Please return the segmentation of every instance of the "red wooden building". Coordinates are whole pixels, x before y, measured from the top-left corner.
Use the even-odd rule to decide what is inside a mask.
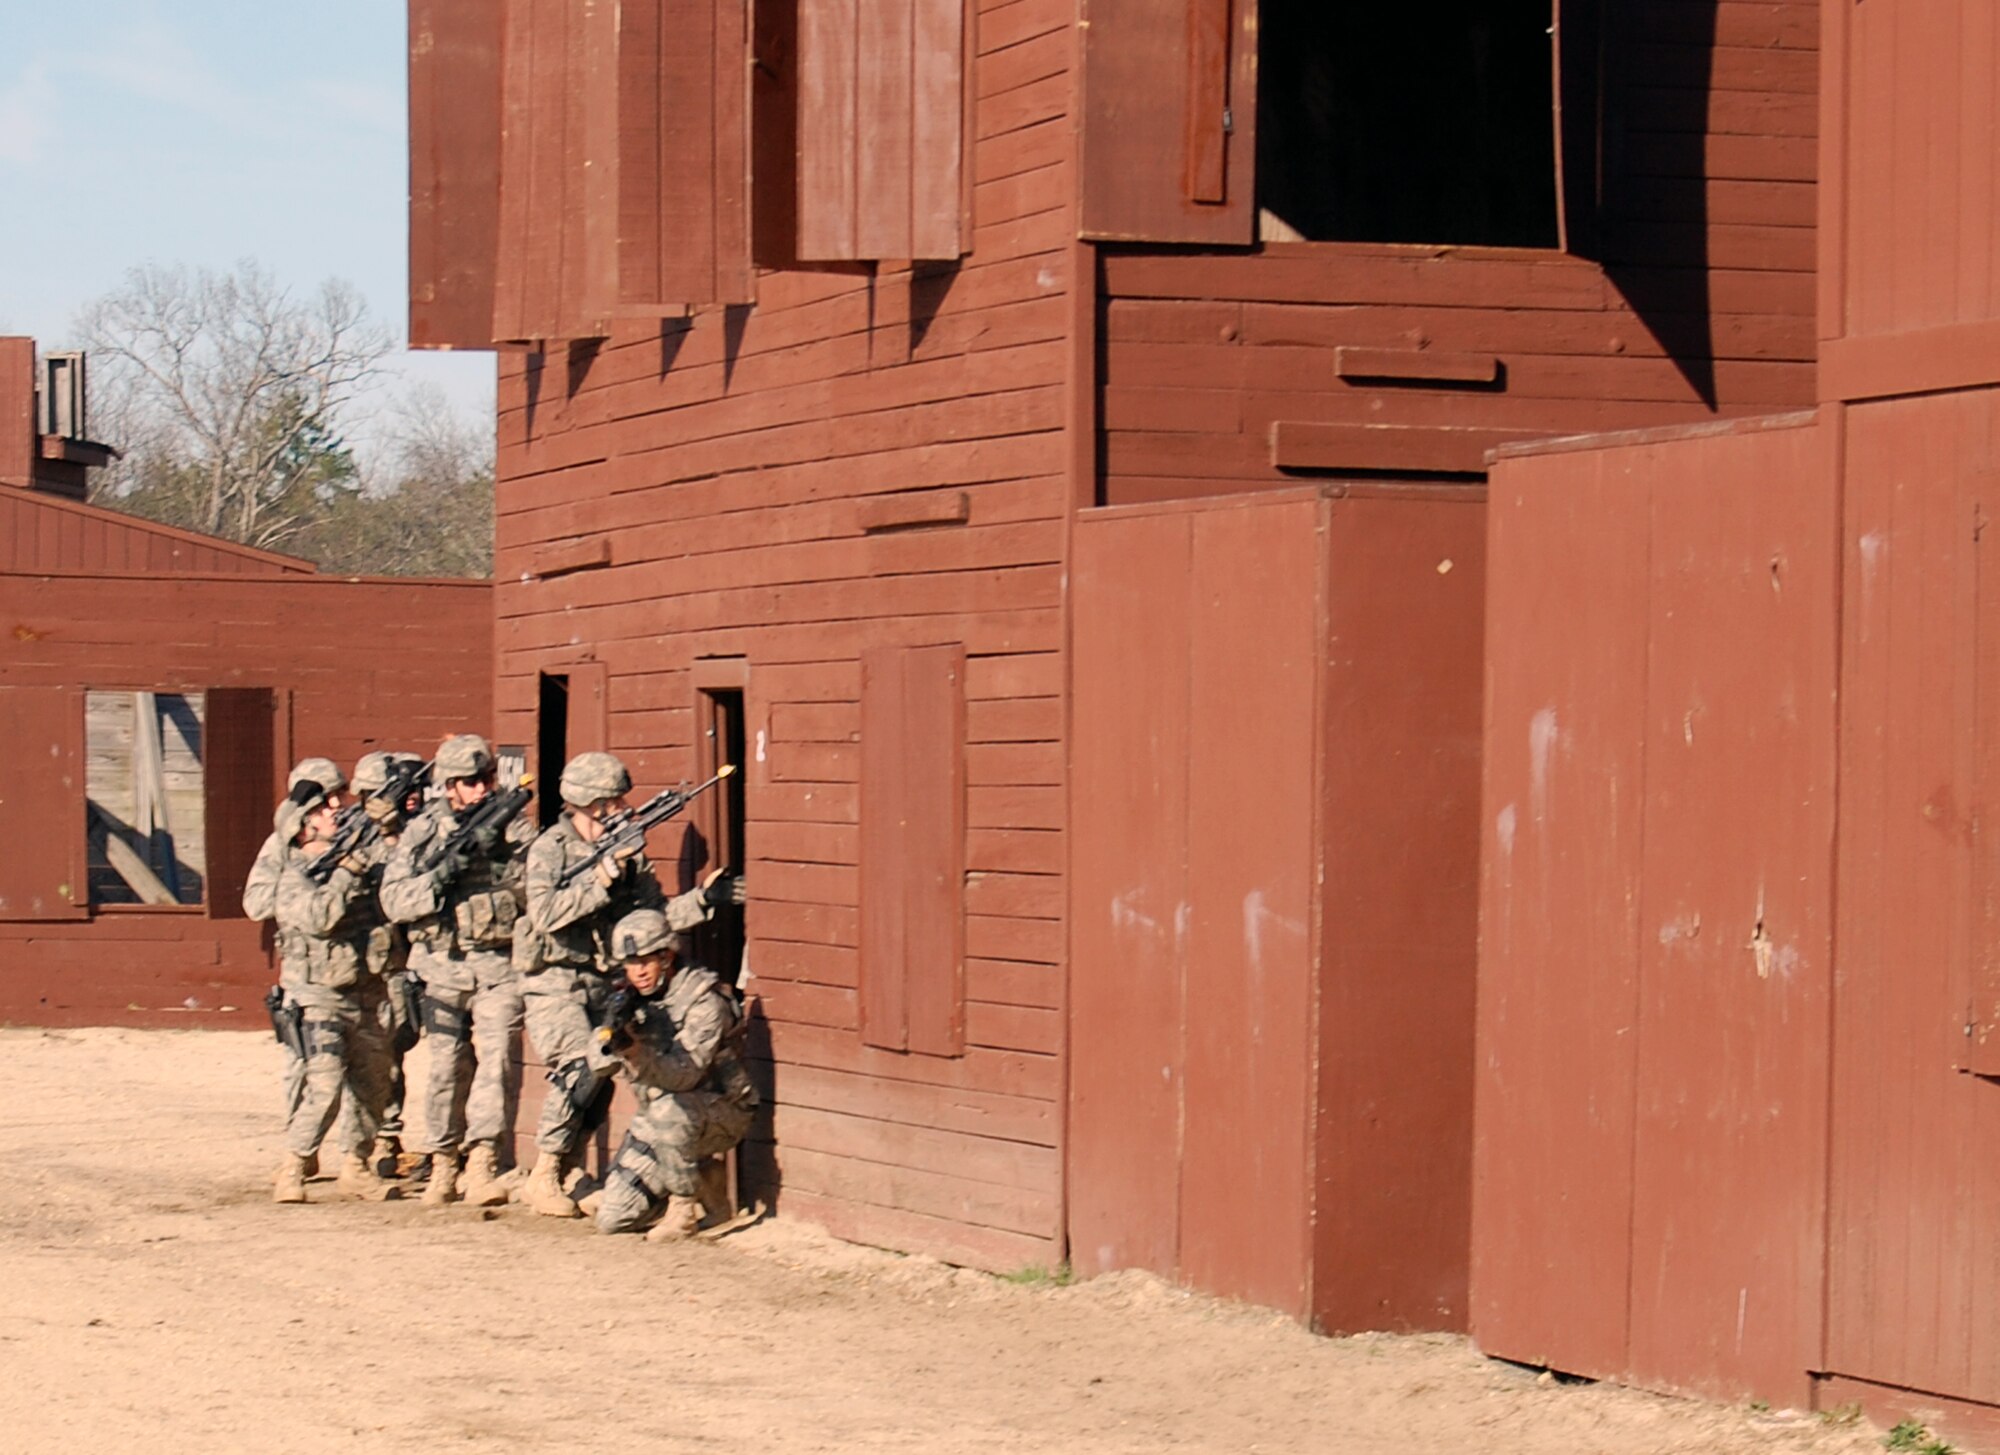
[[[2000,458],[2000,153],[1992,125],[2000,58],[1990,6],[1872,2],[1825,9],[1817,411],[1712,429],[1511,450],[1493,472],[1472,1332],[1492,1352],[1665,1387],[1828,1407],[1859,1399],[1884,1421],[1914,1415],[1962,1438],[2000,1439],[2000,1344],[1984,1308],[2000,1258],[1990,1150],[1999,1131],[1994,853],[1994,600],[1985,566]]]
[[[491,718],[491,589],[489,583],[324,578],[308,563],[82,504],[81,471],[106,458],[101,446],[42,431],[37,423],[35,350],[30,339],[0,339],[0,743],[0,1022],[43,1024],[254,1024],[272,973],[266,934],[242,915],[238,894],[295,757],[323,753],[348,765],[373,746],[422,746]]]
[[[710,807],[682,868],[711,857],[748,866],[747,965],[767,1016],[780,1205],[850,1236],[984,1265],[1144,1266],[1335,1327],[1464,1327],[1467,1309],[1486,456],[1509,441],[1716,419],[1812,403],[1817,8],[1807,0],[1652,0],[1355,8],[1263,0],[675,0],[411,0],[412,336],[420,345],[501,349],[497,628],[499,733],[549,768],[580,747],[611,746],[653,785],[741,756],[743,791]]]

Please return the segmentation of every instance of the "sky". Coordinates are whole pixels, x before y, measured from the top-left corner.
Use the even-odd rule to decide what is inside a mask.
[[[79,308],[119,284],[127,269],[147,262],[224,270],[249,257],[304,295],[330,275],[351,281],[402,346],[406,330],[406,0],[171,0],[0,0],[0,334],[30,334],[46,349],[66,346]],[[405,378],[434,380],[461,409],[484,415],[493,407],[494,358],[489,353],[398,353],[394,360]]]

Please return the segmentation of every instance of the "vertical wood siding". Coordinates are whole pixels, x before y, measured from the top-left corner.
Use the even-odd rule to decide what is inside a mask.
[[[687,320],[622,324],[604,345],[502,361],[497,539],[498,738],[533,741],[536,672],[587,657],[607,667],[610,741],[644,788],[694,775],[695,658],[747,658],[749,963],[768,1021],[783,1206],[849,1236],[1007,1269],[1054,1258],[1058,1233],[1063,814],[1061,567],[1067,499],[1065,413],[1070,235],[1066,60],[1072,15],[1048,0],[1009,0],[980,7],[974,253],[961,265],[882,266],[876,274],[763,274],[756,307],[700,310]],[[862,1045],[857,1031],[860,657],[866,647],[961,642],[965,649],[965,1055],[915,1057]],[[598,540],[605,564],[537,577],[538,551]]]
[[[1834,761],[1835,510],[1826,430],[1787,425],[1503,460],[1493,473],[1488,641],[1510,644],[1488,660],[1473,1240],[1472,1335],[1489,1353],[1714,1397],[1805,1403],[1819,1351],[1825,1211]]]
[[[409,336],[411,347],[485,349],[492,345],[498,235],[502,7],[493,0],[409,0],[410,227],[409,250]]]
[[[99,572],[229,574],[261,576],[314,574],[311,563],[33,492],[0,489],[0,572]]]

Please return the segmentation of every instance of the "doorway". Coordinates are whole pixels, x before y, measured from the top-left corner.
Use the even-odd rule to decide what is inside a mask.
[[[716,867],[740,875],[746,864],[747,790],[745,692],[742,686],[703,686],[697,690],[697,773],[704,782],[724,765],[735,765],[737,771],[700,799],[689,837],[685,877],[692,883]],[[723,905],[699,934],[697,947],[709,968],[727,985],[741,986],[748,932],[744,907]]]
[[[535,770],[539,826],[545,830],[556,821],[561,811],[561,797],[556,788],[568,758],[569,679],[567,674],[539,673]]]

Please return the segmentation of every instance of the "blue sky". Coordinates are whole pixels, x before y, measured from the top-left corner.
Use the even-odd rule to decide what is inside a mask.
[[[401,340],[406,297],[405,0],[174,0],[0,1],[0,333],[31,333],[49,348],[66,344],[77,308],[117,284],[127,268],[148,261],[223,269],[252,256],[286,283],[307,292],[329,275],[350,279]],[[494,370],[492,354],[402,355],[407,376],[437,380],[464,409],[490,411]]]

